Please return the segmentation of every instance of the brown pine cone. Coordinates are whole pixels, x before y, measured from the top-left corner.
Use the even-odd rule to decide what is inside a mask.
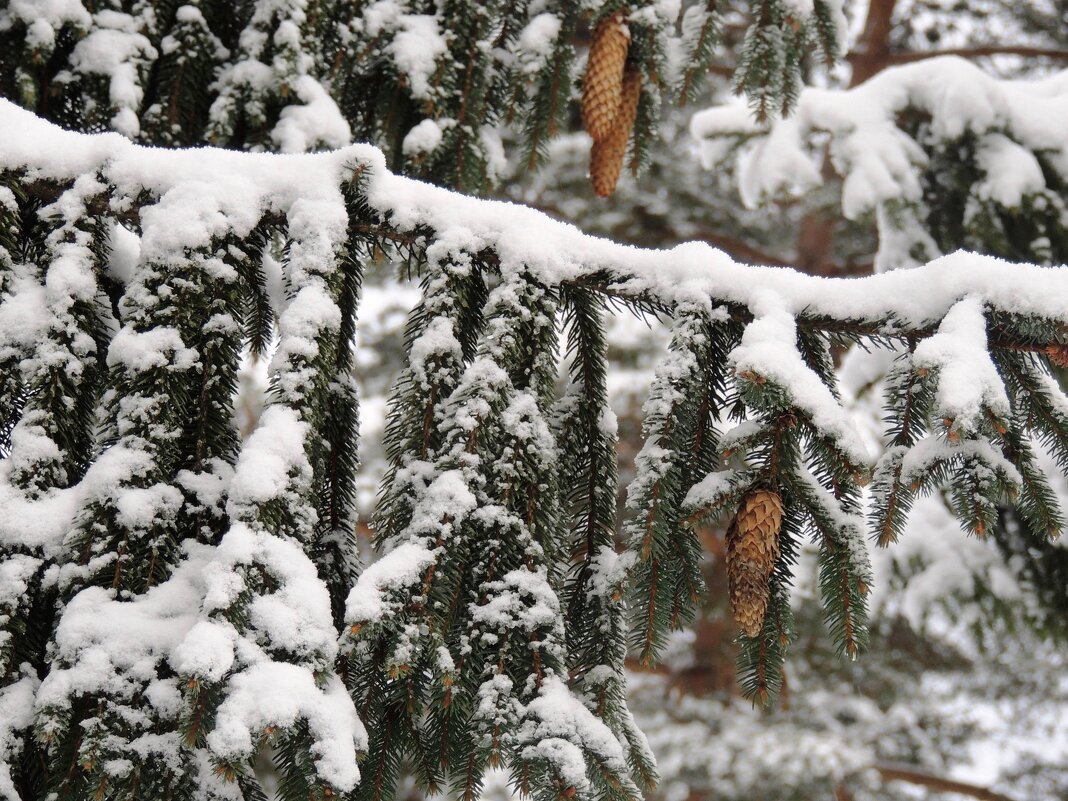
[[[631,36],[625,24],[626,12],[620,11],[602,19],[594,28],[583,86],[581,109],[584,128],[596,142],[603,141],[611,136],[622,107],[624,69]]]
[[[750,492],[742,499],[735,517],[728,530],[726,540],[726,561],[731,607],[736,622],[747,636],[754,637],[758,635],[763,625],[770,595],[769,582],[780,552],[779,538],[783,509],[780,496],[772,490],[757,489]]]
[[[600,197],[608,197],[613,193],[623,168],[628,140],[635,120],[641,89],[641,72],[635,68],[631,68],[626,71],[623,81],[623,93],[621,103],[621,112],[609,137],[602,141],[594,140],[591,151],[590,178],[595,194]]]
[[[1058,343],[1054,343],[1047,346],[1045,350],[1047,357],[1052,364],[1061,368],[1068,368],[1068,345]]]

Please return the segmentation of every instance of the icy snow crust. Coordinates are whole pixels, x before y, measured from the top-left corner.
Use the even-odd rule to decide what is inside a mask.
[[[295,504],[298,529],[314,511],[298,508],[312,474],[305,452],[307,425],[287,402],[306,381],[321,336],[338,331],[340,312],[322,285],[321,271],[332,266],[348,220],[340,186],[358,172],[368,201],[392,230],[433,236],[436,257],[493,250],[506,277],[523,271],[549,286],[610,276],[608,292],[719,312],[730,306],[753,319],[731,360],[738,372],[766,377],[788,390],[794,404],[858,463],[870,458],[839,402],[803,362],[796,348],[797,317],[882,323],[888,332],[901,327],[938,329],[915,356],[947,376],[937,398],[942,409],[966,423],[981,407],[999,409],[1006,401],[976,333],[984,332],[986,308],[1068,322],[1068,272],[956,252],[920,268],[849,280],[810,277],[788,269],[741,265],[710,246],[691,242],[666,251],[643,250],[602,240],[519,205],[465,197],[387,172],[381,152],[363,144],[315,155],[265,155],[208,149],[173,151],[136,146],[118,134],[82,135],[64,131],[0,100],[0,170],[22,170],[29,178],[61,182],[96,175],[93,187],[110,185],[114,212],[146,191],[160,200],[141,209],[140,253],[126,280],[135,291],[143,265],[181,259],[225,235],[247,236],[265,213],[285,216],[293,242],[287,267],[293,298],[279,300],[278,347],[272,364],[280,402],[266,410],[231,474],[221,469],[216,494],[228,487],[226,512],[232,523],[219,546],[188,545],[185,558],[167,582],[129,601],[98,588],[82,590],[67,606],[55,642],[60,663],[38,688],[29,675],[0,692],[0,757],[40,711],[62,709],[77,694],[100,692],[119,698],[143,690],[162,715],[178,713],[178,689],[155,680],[164,662],[178,675],[227,682],[225,699],[207,744],[212,756],[230,763],[251,756],[260,731],[307,721],[321,778],[344,792],[359,782],[355,753],[367,747],[367,736],[348,695],[336,680],[317,681],[317,673],[331,666],[339,648],[327,593],[301,546],[263,526],[255,511],[267,503]],[[0,547],[20,557],[5,562],[0,577],[0,612],[13,607],[38,568],[61,555],[80,509],[95,498],[105,498],[148,469],[144,452],[119,444],[101,454],[78,485],[31,498],[9,482],[11,472],[55,445],[26,427],[13,434],[12,455],[0,464]],[[414,536],[367,569],[348,599],[346,618],[372,625],[388,616],[390,591],[413,584],[436,557],[418,538],[480,511],[461,471],[416,475],[426,485],[408,531]],[[625,762],[621,745],[557,677],[547,681],[527,709],[522,740],[581,788],[586,772],[570,734],[610,766]],[[0,309],[0,348],[30,353],[57,321],[56,298],[80,293],[77,271],[57,269],[53,284],[15,280]],[[515,571],[500,581],[501,597],[483,609],[486,637],[499,625],[552,626],[558,603],[542,571]],[[111,342],[107,359],[131,372],[192,360],[176,330],[158,329],[146,335],[124,327]],[[131,528],[174,502],[175,487],[157,485],[123,497],[118,511]],[[251,602],[249,630],[239,633],[219,613],[239,596],[255,570],[271,575],[275,589]],[[413,371],[425,357],[459,352],[449,320],[437,317],[412,349]],[[552,447],[551,438],[528,417],[530,398],[519,394],[508,411],[524,437]],[[507,379],[490,359],[475,359],[462,379],[486,392]],[[172,754],[181,744],[154,739],[135,743],[144,757]],[[604,553],[602,584],[613,587],[627,566]],[[961,359],[983,380],[970,389],[950,380]],[[477,395],[453,417],[458,428],[475,424]],[[42,576],[62,587],[80,567],[69,565]],[[504,685],[485,688],[488,709],[512,691]],[[709,479],[695,494],[722,492],[723,481]],[[497,298],[502,305],[516,301],[506,280]],[[0,773],[0,796],[10,792],[10,777]],[[225,278],[222,262],[203,265]],[[520,595],[536,602],[517,606]]]

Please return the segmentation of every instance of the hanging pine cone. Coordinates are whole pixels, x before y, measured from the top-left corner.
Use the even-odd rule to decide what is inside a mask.
[[[595,194],[600,197],[608,197],[613,193],[623,168],[627,145],[635,121],[641,90],[641,72],[635,68],[627,68],[623,81],[623,92],[621,102],[621,112],[616,121],[616,127],[612,130],[611,135],[602,141],[594,141],[591,149],[590,178]]]
[[[581,110],[584,128],[595,141],[599,142],[611,137],[622,107],[624,69],[631,36],[625,24],[626,14],[621,11],[603,18],[594,29],[583,85]]]
[[[736,622],[747,636],[756,637],[762,628],[769,600],[769,581],[780,553],[779,538],[783,509],[780,496],[772,490],[757,489],[750,492],[742,499],[735,517],[728,530],[726,540],[726,561],[731,607]]]

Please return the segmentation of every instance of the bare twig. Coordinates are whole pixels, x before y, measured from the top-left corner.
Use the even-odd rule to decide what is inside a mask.
[[[878,763],[874,767],[884,781],[901,781],[928,788],[937,792],[956,793],[984,801],[1016,801],[1013,799],[984,787],[923,772],[911,766],[894,763]]]
[[[897,65],[945,56],[956,56],[964,58],[980,58],[1001,55],[1012,55],[1029,58],[1048,58],[1056,60],[1068,60],[1068,50],[1064,49],[1006,45],[974,46],[973,47],[951,48],[929,51],[913,51],[886,54],[883,58],[887,65]],[[846,57],[849,62],[855,62],[860,56],[856,53],[851,53]]]

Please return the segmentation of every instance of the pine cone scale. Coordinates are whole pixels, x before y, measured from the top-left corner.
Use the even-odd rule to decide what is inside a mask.
[[[726,539],[728,583],[732,612],[739,627],[747,636],[754,637],[759,634],[764,622],[770,595],[770,579],[780,554],[779,539],[783,509],[781,499],[777,492],[758,488],[744,497],[728,530]]]
[[[621,102],[621,110],[614,129],[609,137],[602,141],[594,140],[591,151],[590,178],[595,194],[601,197],[607,197],[613,193],[623,169],[627,146],[637,113],[637,108],[641,92],[641,74],[638,69],[627,69],[623,79],[623,90]]]
[[[596,142],[604,141],[612,135],[622,108],[624,71],[630,42],[630,35],[625,23],[625,12],[618,12],[601,20],[594,30],[583,85],[581,110],[584,128]]]

